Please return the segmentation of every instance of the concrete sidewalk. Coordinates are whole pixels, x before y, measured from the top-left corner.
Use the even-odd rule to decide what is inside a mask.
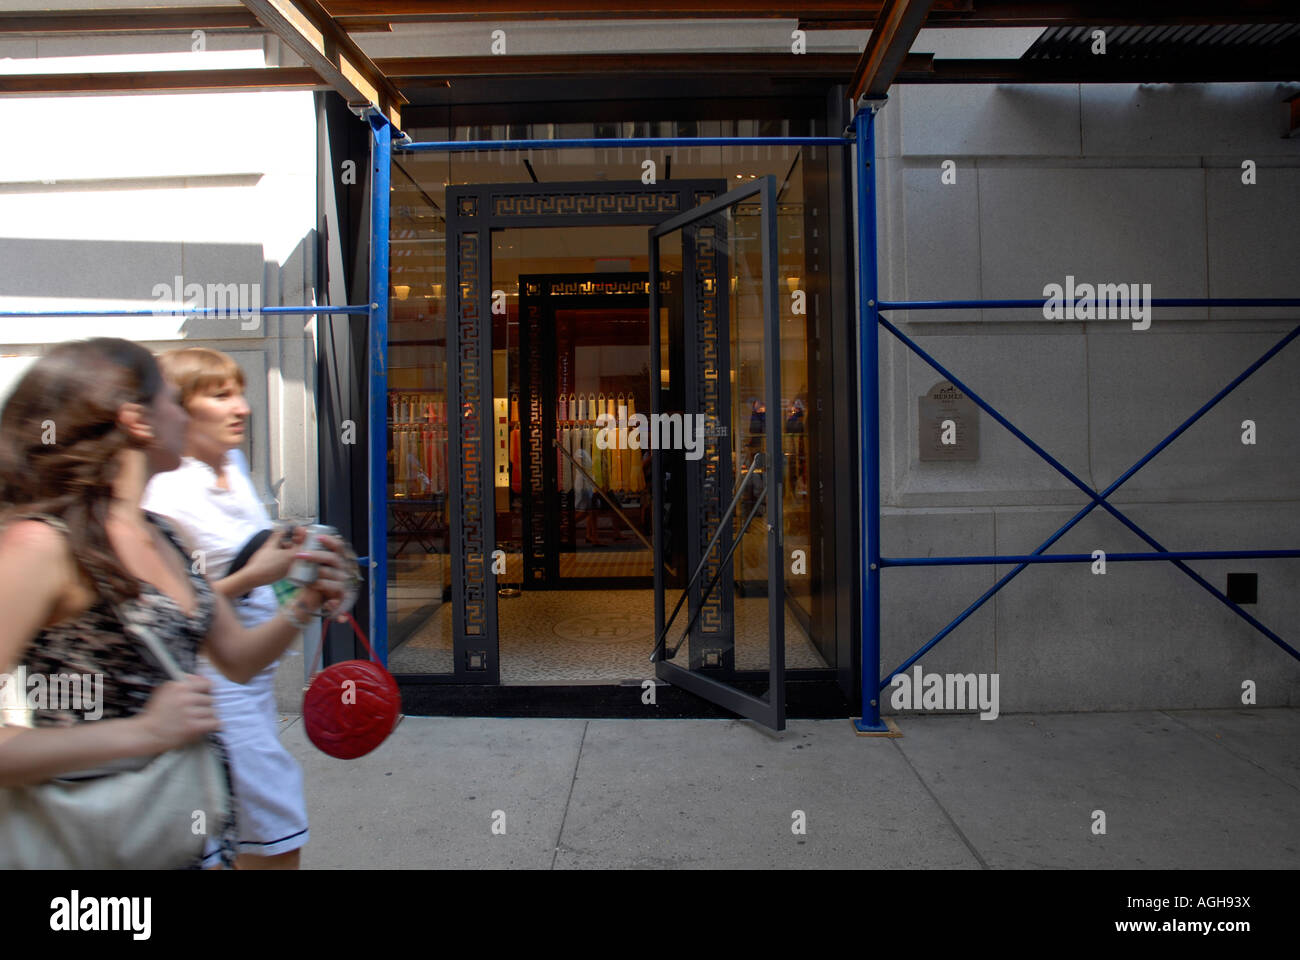
[[[304,767],[312,838],[302,857],[305,868],[1022,868],[1300,868],[1300,709],[1015,715],[984,722],[975,716],[902,717],[900,739],[858,738],[848,720],[794,721],[779,735],[746,721],[406,718],[391,738],[367,758],[341,762],[319,752],[307,741],[300,718],[286,717],[280,735]],[[1105,812],[1105,835],[1092,833],[1096,810]],[[806,834],[792,832],[797,810],[806,817]]]

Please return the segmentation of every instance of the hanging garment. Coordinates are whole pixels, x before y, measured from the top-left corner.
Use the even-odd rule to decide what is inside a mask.
[[[622,490],[622,453],[621,444],[622,440],[618,432],[618,410],[619,402],[611,395],[607,400],[608,416],[608,422],[611,428],[610,433],[611,444],[608,452],[608,485],[611,490]]]
[[[610,435],[612,441],[610,452],[610,486],[611,490],[619,491],[623,489],[623,451],[622,446],[624,439],[619,430],[619,408],[625,406],[625,400],[621,396],[616,399],[611,397],[609,402],[615,408],[610,423],[611,428]]]
[[[416,467],[415,448],[415,437],[409,423],[402,428],[403,439],[402,448],[402,455],[405,461],[405,468],[404,473],[407,483],[406,493],[408,497],[418,496],[418,487],[419,475]]]
[[[418,472],[416,468],[415,445],[415,436],[411,427],[408,423],[402,429],[403,442],[402,447],[402,453],[404,460],[404,467],[403,474],[406,486],[406,496],[416,496],[418,489]]]
[[[427,474],[423,468],[423,440],[418,423],[412,423],[409,428],[410,440],[409,454],[410,460],[410,470],[412,478],[411,497],[422,497],[427,495]]]
[[[447,476],[446,448],[447,438],[445,420],[445,402],[436,400],[433,406],[434,436],[434,454],[435,464],[433,473],[434,479],[434,495],[441,495],[446,492]]]
[[[572,490],[573,480],[573,471],[571,462],[565,452],[571,454],[571,428],[566,425],[560,430],[560,439],[561,447],[564,452],[559,454],[559,489],[561,493],[567,493]]]
[[[586,482],[581,473],[571,461],[570,464],[571,488],[574,492],[576,501],[578,491],[584,488]],[[581,449],[581,427],[576,425],[570,430],[569,447],[570,452],[576,459],[578,453]]]
[[[442,478],[438,476],[438,424],[436,411],[438,407],[437,402],[429,400],[429,497],[436,497],[442,491],[438,489],[438,481]]]
[[[420,486],[419,447],[418,428],[411,423],[405,428],[406,438],[406,445],[405,449],[407,460],[408,496],[417,498],[420,494]]]
[[[581,461],[587,471],[586,484],[588,492],[588,503],[590,499],[590,492],[593,487],[593,480],[596,470],[594,440],[593,436],[594,430],[589,424],[583,428],[581,438],[581,450],[582,454]]]
[[[645,489],[644,475],[642,467],[642,450],[632,448],[629,442],[629,449],[623,451],[626,489],[632,493],[639,493]],[[634,397],[627,397],[627,416],[629,423],[636,414]],[[629,426],[629,438],[636,432],[634,427]]]
[[[630,475],[628,469],[628,457],[629,435],[628,421],[629,417],[628,398],[624,395],[619,395],[616,409],[621,422],[621,429],[619,439],[619,448],[615,454],[616,467],[615,471],[620,491],[628,491],[630,487]]]
[[[522,475],[520,449],[520,428],[518,422],[512,422],[510,426],[509,444],[510,482],[511,489],[516,493],[522,493]]]
[[[634,492],[636,488],[634,474],[640,472],[640,462],[639,451],[631,448],[632,437],[635,433],[635,426],[630,423],[631,419],[634,414],[634,399],[629,395],[626,401],[625,416],[629,422],[625,438],[625,448],[620,453],[623,463],[623,471],[624,489],[630,492]]]
[[[434,433],[432,425],[426,423],[422,428],[423,463],[425,474],[425,496],[432,496],[434,492]]]
[[[605,396],[603,392],[597,395],[593,417],[595,428],[593,432],[593,448],[592,453],[594,466],[593,473],[598,491],[608,487],[608,450],[601,445],[602,429],[606,429],[603,436],[608,439]]]
[[[390,430],[392,440],[391,479],[392,490],[391,496],[399,498],[405,495],[403,478],[404,472],[404,458],[402,454],[402,431],[400,426],[394,425]]]
[[[398,484],[399,495],[404,497],[409,495],[411,476],[409,465],[409,433],[404,424],[398,428],[397,444]]]
[[[428,452],[428,441],[426,429],[417,423],[412,426],[413,450],[413,467],[417,475],[417,488],[414,494],[421,498],[427,498],[430,491],[430,482],[427,464]]]
[[[590,428],[584,427],[574,431],[573,439],[575,460],[590,474],[592,468],[592,461],[589,444],[589,436]],[[585,510],[589,508],[592,488],[591,482],[583,472],[575,468],[574,473],[575,499],[576,509]]]
[[[576,426],[569,429],[568,448],[569,454],[576,459],[578,450],[581,446],[582,438],[582,428]],[[573,462],[569,462],[569,478],[572,482],[573,498],[573,503],[577,504],[578,494],[582,488],[582,476],[577,467],[573,466]]]
[[[610,490],[617,490],[617,473],[618,443],[618,426],[616,414],[609,414],[609,408],[614,402],[612,395],[606,400],[606,423],[608,430],[606,435],[607,445],[605,452],[605,474],[606,488]]]
[[[595,427],[591,429],[592,439],[592,446],[589,451],[592,459],[592,466],[591,470],[594,483],[597,491],[606,487],[605,469],[605,452],[597,441],[601,427]]]
[[[564,454],[568,451],[569,434],[573,433],[573,428],[566,423],[562,427],[556,428],[555,439],[560,446],[555,451],[555,486],[559,487],[560,493],[567,493],[573,489],[573,465]]]

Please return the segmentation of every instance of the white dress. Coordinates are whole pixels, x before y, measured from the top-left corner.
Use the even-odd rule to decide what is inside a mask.
[[[239,852],[270,856],[294,850],[306,844],[309,838],[301,769],[279,740],[274,687],[275,662],[243,686],[229,680],[200,655],[198,672],[211,679],[215,704],[222,724],[221,735],[229,754],[237,811]],[[219,489],[216,472],[204,462],[186,456],[177,470],[152,477],[141,506],[172,521],[193,549],[201,550],[209,581],[221,580],[240,549],[253,535],[273,525],[253,487],[242,451],[229,452],[225,471],[230,490]],[[271,586],[256,587],[246,599],[229,598],[243,626],[254,627],[274,617],[279,607]]]

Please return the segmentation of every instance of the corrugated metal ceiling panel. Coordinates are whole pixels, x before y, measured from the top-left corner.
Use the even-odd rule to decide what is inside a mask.
[[[1093,32],[1100,29],[1105,32],[1106,56],[1120,58],[1142,58],[1176,56],[1189,53],[1221,52],[1227,54],[1240,54],[1252,52],[1273,53],[1294,48],[1300,54],[1300,23],[1270,23],[1266,24],[1169,25],[1159,26],[1065,26],[1048,28],[1023,55],[1023,60],[1057,60],[1086,59],[1092,57]]]

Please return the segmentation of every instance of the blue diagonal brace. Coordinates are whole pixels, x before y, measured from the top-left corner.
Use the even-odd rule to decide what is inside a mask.
[[[1096,507],[1100,505],[1157,550],[1165,552],[1165,548],[1144,532],[1106,499],[1152,459],[1300,334],[1300,326],[1297,326],[1105,489],[1100,495],[1009,421],[889,321],[881,315],[879,322],[925,362],[952,383],[1050,465],[1088,495],[1091,501],[1030,555],[1040,555]],[[947,626],[896,669],[881,679],[880,690],[885,689],[894,675],[904,672],[1030,564],[1021,563],[1005,575]],[[1215,588],[1180,560],[1172,560],[1182,571],[1293,657],[1300,661],[1300,653]]]

